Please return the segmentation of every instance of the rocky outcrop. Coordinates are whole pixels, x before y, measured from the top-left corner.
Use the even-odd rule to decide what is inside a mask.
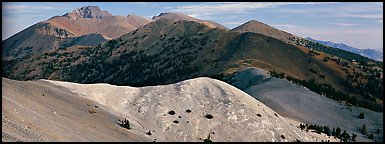
[[[100,19],[106,17],[112,16],[109,12],[105,11],[103,11],[97,6],[83,6],[85,7],[78,8],[69,13],[64,14],[63,16],[74,19],[85,18],[93,18]]]
[[[35,29],[36,33],[40,34],[41,35],[49,35],[53,36],[57,38],[61,38],[63,39],[65,38],[76,37],[76,35],[64,29],[59,28],[52,25],[48,23],[47,24],[39,28]]]
[[[106,11],[102,11],[98,6],[85,6],[74,10],[61,16],[55,16],[45,21],[40,22],[18,33],[3,41],[2,60],[8,60],[16,58],[21,58],[32,53],[36,55],[42,54],[47,50],[51,50],[73,45],[70,43],[76,44],[78,43],[83,45],[94,46],[106,40],[117,38],[142,26],[150,22],[151,21],[139,16],[131,15],[127,17],[123,16],[113,16]],[[78,39],[75,41],[72,39]],[[67,42],[71,41],[71,43]]]

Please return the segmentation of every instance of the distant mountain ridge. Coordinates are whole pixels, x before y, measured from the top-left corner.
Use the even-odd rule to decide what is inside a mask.
[[[306,37],[305,39],[311,40],[319,43],[324,45],[332,47],[337,48],[348,51],[354,53],[358,54],[365,57],[378,61],[383,61],[383,52],[377,50],[371,49],[361,49],[355,48],[345,44],[341,43],[336,43],[329,41],[325,41],[313,39],[310,37]]]
[[[62,16],[56,16],[44,22],[49,23],[56,26],[67,30],[79,36],[82,35],[93,33],[101,34],[109,38],[114,39],[122,35],[132,31],[143,25],[147,24],[152,21],[143,17],[132,15],[124,16],[116,15],[112,15],[106,11],[102,11],[99,7],[95,6],[84,6],[76,9],[71,12],[67,13]]]
[[[120,26],[130,22],[127,26],[132,27],[142,20],[139,16],[132,15],[124,16],[101,16],[99,9],[86,8],[79,12],[75,10],[82,18],[76,19],[60,16],[54,17],[41,23],[53,27],[41,28],[40,34],[34,31],[42,26],[29,28],[17,34],[9,41],[3,41],[3,51],[20,58],[13,59],[3,59],[3,77],[21,80],[40,79],[62,80],[81,83],[108,83],[118,85],[141,86],[161,85],[198,77],[210,77],[218,79],[223,79],[244,67],[256,67],[279,73],[291,79],[297,80],[303,83],[317,85],[323,83],[330,84],[329,89],[336,89],[332,92],[342,91],[339,95],[346,96],[342,92],[349,93],[363,99],[362,93],[371,95],[365,95],[373,101],[377,99],[373,96],[382,99],[382,93],[380,88],[382,83],[382,62],[375,62],[367,58],[351,52],[326,46],[294,35],[254,20],[248,22],[232,30],[215,27],[213,23],[205,20],[200,20],[183,14],[173,13],[162,13],[154,18],[147,24],[140,26],[129,32]],[[363,83],[355,79],[348,79],[355,70],[369,76],[365,79],[371,79],[370,83]],[[22,54],[33,54],[21,59]],[[41,47],[31,47],[30,43],[35,44]],[[372,105],[365,101],[364,106]],[[353,58],[358,63],[352,63]],[[4,45],[10,46],[5,50]],[[364,89],[371,86],[371,89]]]
[[[179,21],[184,20],[197,22],[205,25],[211,28],[228,29],[228,28],[222,25],[212,21],[206,20],[202,20],[195,18],[192,17],[184,14],[176,13],[172,13],[168,12],[166,13],[162,13],[157,16],[155,16],[151,19],[153,20],[157,20],[161,18],[165,18],[170,19],[177,21]]]
[[[277,29],[264,23],[255,20],[251,20],[239,26],[232,29],[231,31],[235,31],[243,33],[244,32],[252,32],[257,33],[275,38],[286,42],[291,38],[296,36],[287,32]]]
[[[99,7],[95,6],[86,6],[84,7],[78,8],[69,13],[64,14],[63,16],[65,17],[77,19],[80,18],[102,18],[112,16],[109,12],[105,11],[102,11]]]
[[[48,20],[39,22],[33,25],[3,41],[2,46],[2,59],[22,58],[31,54],[35,55],[44,53],[47,50],[53,50],[74,45],[83,44],[87,46],[95,46],[105,41],[119,37],[140,27],[152,21],[139,16],[132,15],[124,16],[115,16],[106,11],[102,11],[99,7],[95,6],[83,6],[61,16],[54,16]],[[73,40],[77,38],[79,40]]]

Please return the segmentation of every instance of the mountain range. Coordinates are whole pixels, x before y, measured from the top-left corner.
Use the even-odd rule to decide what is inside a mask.
[[[84,83],[92,83],[101,82],[119,85],[142,86],[168,84],[200,76],[208,76],[224,80],[242,68],[252,66],[279,73],[283,73],[291,78],[302,80],[315,80],[316,84],[329,83],[336,92],[340,91],[351,96],[344,96],[346,101],[352,96],[362,100],[368,98],[375,102],[377,98],[382,99],[381,89],[374,85],[380,85],[381,74],[382,64],[345,51],[337,51],[321,45],[313,45],[310,41],[259,22],[252,20],[231,30],[210,21],[200,20],[186,15],[173,13],[163,13],[150,20],[136,16],[114,16],[93,6],[89,6],[77,9],[62,16],[56,16],[46,21],[41,22],[3,41],[3,75],[9,78],[24,80],[44,78]],[[349,79],[352,72],[357,74],[357,69],[363,75],[373,75],[377,77],[370,83],[364,83],[359,79]],[[376,106],[379,111],[379,106],[365,102],[362,106]],[[319,52],[314,52],[314,48],[318,48]],[[358,63],[349,60],[354,58]],[[363,77],[364,80],[371,77]],[[375,87],[369,89],[364,87]],[[117,33],[110,33],[117,30]]]
[[[127,17],[121,16],[114,16],[106,11],[102,11],[99,7],[93,6],[81,7],[61,16],[55,16],[45,21],[40,22],[18,33],[3,41],[2,48],[2,59],[13,58],[13,57],[20,58],[32,53],[34,54],[40,54],[47,50],[54,50],[63,47],[67,47],[75,45],[80,45],[95,46],[98,44],[107,40],[113,39],[118,37],[150,22],[151,21],[139,16],[129,15]],[[77,43],[77,41],[81,41],[86,37],[92,38],[86,43]]]
[[[377,61],[383,61],[383,52],[373,49],[360,49],[352,47],[342,43],[336,43],[328,41],[326,41],[316,40],[309,37],[306,37],[306,39],[314,41],[324,45],[332,47],[337,48],[351,52],[364,56]]]
[[[259,121],[254,114],[261,110],[253,106],[268,95],[257,92],[269,89],[269,84],[274,83],[280,86],[271,91],[299,91],[290,96],[301,95],[305,99],[312,97],[319,97],[317,105],[327,100],[335,102],[327,104],[334,106],[340,101],[358,107],[363,107],[375,111],[369,122],[377,117],[380,111],[382,115],[383,83],[382,62],[374,61],[353,53],[334,49],[275,28],[253,19],[231,30],[215,22],[202,20],[178,13],[161,13],[150,20],[131,14],[127,16],[115,16],[94,6],[86,6],[74,10],[61,16],[55,16],[32,26],[3,41],[2,68],[3,81],[9,81],[7,85],[8,89],[17,89],[16,84],[24,85],[24,80],[27,85],[50,83],[38,89],[52,89],[54,95],[63,90],[77,100],[79,96],[101,104],[107,113],[112,113],[111,117],[130,117],[147,124],[134,123],[135,128],[143,127],[138,131],[131,131],[137,135],[131,139],[170,141],[194,141],[194,136],[205,137],[211,131],[195,112],[190,121],[198,125],[195,129],[190,129],[184,124],[179,128],[171,125],[180,124],[180,121],[172,123],[161,121],[150,121],[154,119],[165,120],[161,115],[167,111],[159,108],[174,106],[181,110],[190,103],[190,107],[202,107],[201,114],[210,111],[206,108],[218,103],[218,115],[221,119],[212,121],[218,126],[212,138],[224,141],[251,141],[309,141],[308,133],[300,134],[298,129],[290,127],[286,122],[275,119],[281,114],[305,123],[332,124],[321,120],[317,121],[316,115],[308,114],[308,119],[284,110],[280,106],[293,105],[293,101],[283,100],[279,103],[268,101],[263,101],[268,107],[261,108],[269,118]],[[264,130],[259,133],[273,132],[265,137],[246,131],[240,133],[247,136],[247,140],[226,129],[235,125],[245,128],[251,125],[251,119],[269,125],[255,126]],[[225,117],[235,117],[223,115],[230,112],[233,106],[243,110],[243,114],[239,116],[224,129],[219,127]],[[249,72],[250,67],[260,69],[277,78],[269,79],[267,75],[239,76]],[[346,122],[342,127],[349,132],[357,132],[358,125]],[[277,136],[272,123],[282,125],[281,129],[288,132]],[[288,81],[307,88],[306,90],[296,88]],[[10,94],[3,93],[3,99],[10,100]],[[282,93],[275,93],[276,100],[281,99]],[[28,105],[19,99],[14,101],[21,105]],[[299,111],[302,107],[290,107],[290,110]],[[138,134],[148,130],[150,136]],[[351,119],[354,115],[345,116],[341,119]],[[359,140],[364,141],[365,135],[359,135]],[[7,132],[10,137],[15,137],[15,133]],[[155,132],[142,126],[149,125]],[[297,133],[287,137],[289,131]],[[237,122],[243,116],[242,124]],[[162,101],[157,96],[166,97]],[[332,113],[336,109],[326,109]],[[76,115],[68,113],[65,117]],[[68,140],[50,136],[54,139]],[[49,79],[43,82],[37,79]],[[309,113],[309,110],[297,113]],[[376,128],[368,124],[371,130]],[[155,135],[158,131],[166,132]],[[383,138],[376,135],[377,140]],[[317,93],[309,94],[310,90]],[[120,86],[135,86],[124,88]],[[41,99],[33,97],[34,101]],[[181,115],[182,121],[186,115]],[[100,123],[104,120],[97,118]],[[108,90],[117,88],[113,92]],[[34,111],[40,113],[41,109]],[[70,137],[78,139],[75,135]],[[114,123],[103,121],[108,124]]]

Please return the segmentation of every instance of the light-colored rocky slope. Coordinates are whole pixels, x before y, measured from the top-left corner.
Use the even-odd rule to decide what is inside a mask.
[[[353,106],[349,107],[336,101],[317,94],[303,87],[282,79],[272,78],[262,69],[253,68],[248,68],[239,72],[232,78],[233,82],[236,86],[265,104],[284,117],[287,118],[293,119],[302,123],[324,125],[335,128],[339,126],[342,130],[346,130],[350,135],[353,133],[357,134],[357,141],[373,141],[366,138],[367,136],[362,135],[358,129],[362,127],[364,123],[368,127],[368,132],[374,133],[375,139],[377,141],[383,141],[383,134],[375,134],[377,128],[383,129],[383,113],[376,112],[362,108]],[[361,111],[365,114],[365,119],[359,119],[358,116]]]
[[[46,21],[45,22],[67,30],[77,35],[84,35],[94,33],[102,34],[104,36],[114,39],[120,36],[136,29],[139,27],[144,25],[150,22],[150,20],[139,16],[133,15],[124,16],[112,15],[106,11],[102,11],[99,7],[95,6],[85,6],[80,8],[76,9],[71,12],[67,13],[62,16],[56,16]]]
[[[122,128],[118,124],[118,117],[107,111],[97,103],[80,97],[76,94],[56,86],[49,82],[43,81],[18,81],[2,78],[2,142],[13,141],[152,141],[147,135],[143,135],[142,132],[135,130],[128,131]]]
[[[290,125],[285,119],[263,104],[247,94],[223,82],[208,78],[198,78],[184,81],[174,84],[159,86],[152,86],[139,88],[124,86],[115,86],[107,84],[80,84],[47,80],[21,82],[3,78],[2,86],[3,90],[2,95],[3,104],[2,125],[3,141],[8,141],[13,139],[25,141],[145,141],[202,141],[210,134],[212,141],[293,141],[297,139],[301,141],[312,141],[309,135]],[[132,130],[128,131],[118,126],[117,119],[129,119]],[[212,115],[213,119],[208,119],[205,115]],[[168,113],[174,111],[174,116]],[[91,115],[90,111],[97,112]],[[151,135],[145,134],[150,131]]]

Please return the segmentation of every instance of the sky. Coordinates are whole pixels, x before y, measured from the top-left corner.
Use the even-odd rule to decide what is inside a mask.
[[[149,19],[163,12],[175,12],[185,14],[199,19],[214,21],[231,29],[244,23],[250,20],[256,20],[277,28],[302,37],[310,37],[314,39],[331,41],[337,43],[343,43],[356,48],[364,49],[369,48],[383,51],[383,2],[2,2],[2,41],[38,22],[46,20],[54,16],[62,15],[75,9],[84,6],[99,6],[100,9],[108,11],[113,15],[119,15],[126,16],[130,14],[138,15]]]

